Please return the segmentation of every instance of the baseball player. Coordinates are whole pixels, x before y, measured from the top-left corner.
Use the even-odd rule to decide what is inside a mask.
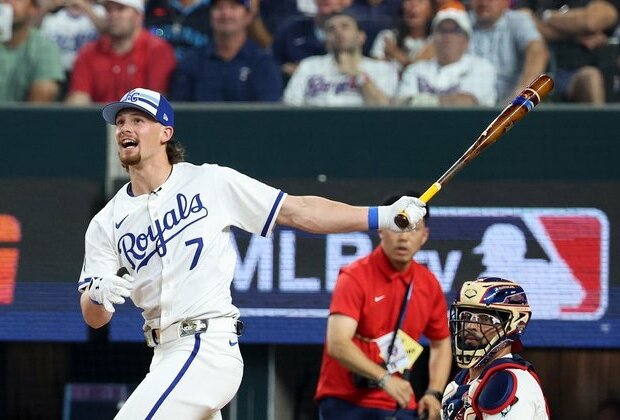
[[[445,389],[442,402],[442,420],[489,420],[493,419],[512,420],[549,420],[549,412],[538,378],[531,363],[512,353],[521,348],[520,337],[531,317],[531,311],[523,288],[514,282],[495,277],[486,277],[473,281],[465,282],[450,310],[450,324],[453,354],[459,367],[463,368]]]
[[[358,207],[313,196],[292,196],[233,170],[213,164],[195,165],[183,162],[183,149],[174,138],[174,112],[166,98],[154,91],[138,88],[125,94],[120,101],[103,107],[103,119],[114,126],[120,161],[127,168],[130,180],[91,221],[85,236],[85,259],[79,283],[81,309],[86,323],[96,329],[110,322],[116,306],[129,298],[141,309],[145,321],[143,328],[147,344],[155,349],[149,372],[118,413],[116,419],[221,419],[220,410],[234,397],[242,378],[243,364],[238,342],[241,326],[238,309],[231,302],[230,284],[233,278],[236,255],[231,243],[231,225],[255,234],[269,237],[276,223],[315,233],[331,233],[378,229],[401,231],[394,223],[394,215],[406,210],[412,222],[410,230],[426,214],[424,204],[415,197],[403,197],[390,206]]]

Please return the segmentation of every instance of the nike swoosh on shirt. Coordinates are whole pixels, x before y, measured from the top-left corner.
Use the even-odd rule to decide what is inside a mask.
[[[233,341],[229,339],[229,346],[233,347],[234,346],[238,344],[238,341],[234,341],[233,343]]]
[[[377,302],[378,302],[384,299],[385,297],[385,295],[380,295],[382,296],[378,296],[374,297],[374,301]]]
[[[124,221],[126,220],[129,215],[128,213],[120,222],[116,223],[115,224],[116,229],[119,229]]]

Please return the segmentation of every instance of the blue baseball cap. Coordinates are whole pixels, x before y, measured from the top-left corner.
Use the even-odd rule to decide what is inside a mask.
[[[121,98],[119,102],[114,102],[107,105],[102,109],[103,118],[108,123],[112,125],[116,125],[116,116],[121,109],[132,108],[140,110],[148,114],[164,126],[174,126],[174,115],[173,108],[165,97],[159,93],[148,89],[141,88],[137,88],[128,92]]]

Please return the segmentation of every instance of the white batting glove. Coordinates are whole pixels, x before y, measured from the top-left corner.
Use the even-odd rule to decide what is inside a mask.
[[[406,232],[413,231],[418,223],[422,220],[426,213],[425,203],[417,198],[408,196],[403,196],[393,204],[388,206],[371,207],[369,210],[369,229],[388,229],[395,232]],[[395,216],[405,211],[410,222],[404,230],[397,226],[394,221]]]
[[[114,275],[110,275],[102,278],[98,277],[93,278],[87,290],[90,299],[99,304],[104,306],[105,310],[111,313],[115,312],[114,304],[123,304],[125,301],[125,297],[129,297],[130,293],[134,286],[133,285],[134,278],[128,274],[126,274],[121,277]]]

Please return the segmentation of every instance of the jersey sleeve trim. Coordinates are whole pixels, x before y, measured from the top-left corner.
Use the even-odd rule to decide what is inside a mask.
[[[88,277],[78,282],[78,290],[80,293],[84,293],[90,284],[93,279],[92,277]]]
[[[275,219],[283,201],[282,200],[286,194],[280,190],[276,198],[269,214],[261,232],[261,236],[266,237],[269,233],[275,223]]]

